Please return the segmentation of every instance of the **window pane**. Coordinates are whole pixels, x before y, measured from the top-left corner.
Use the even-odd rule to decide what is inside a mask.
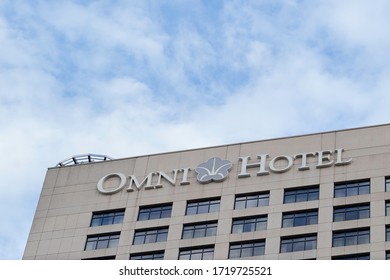
[[[308,217],[308,221],[307,221],[309,225],[316,224],[318,223],[318,214],[316,215],[310,216]]]
[[[220,204],[218,203],[212,203],[210,206],[210,210],[208,211],[213,212],[218,212],[219,210]]]
[[[264,255],[265,251],[265,245],[257,245],[254,249],[253,255],[256,256],[260,255]]]
[[[355,210],[356,211],[350,211],[346,212],[345,216],[345,220],[352,220],[357,219],[359,218],[358,213],[359,215],[359,212]]]
[[[215,236],[217,231],[217,227],[210,227],[212,228],[208,228],[206,232],[206,236]]]
[[[308,195],[308,199],[309,201],[314,200],[318,200],[319,198],[319,191],[315,191],[317,192],[310,192]]]
[[[296,202],[308,201],[307,200],[307,194],[305,193],[299,193],[301,194],[297,194],[296,197]]]
[[[284,199],[284,203],[294,203],[295,201],[295,195],[285,195]]]
[[[135,236],[134,239],[133,245],[134,243],[134,245],[143,244],[145,240],[145,236]]]
[[[205,252],[203,255],[203,260],[213,260],[214,256],[214,252],[213,251],[211,252]]]
[[[167,234],[169,233],[165,232],[162,232],[164,233],[160,233],[157,235],[156,242],[162,242],[167,240]]]
[[[283,243],[285,244],[281,244],[281,250],[280,248],[281,253],[290,252],[294,251],[292,249],[292,243]]]
[[[246,208],[250,208],[259,206],[258,205],[258,201],[256,197],[255,200],[253,197],[252,199],[248,199],[247,202]]]
[[[139,216],[138,220],[140,221],[147,220],[149,219],[149,213],[141,212],[140,211]]]
[[[233,233],[242,233],[243,231],[243,225],[241,224],[239,225],[233,225],[232,232]]]
[[[268,206],[269,204],[269,198],[267,197],[263,198],[260,198],[259,203],[258,201],[258,206]]]
[[[360,219],[367,218],[369,218],[370,214],[368,213],[370,213],[369,209],[364,209],[360,211],[359,216]]]
[[[96,249],[108,248],[108,239],[104,239],[106,240],[100,240],[97,242]]]
[[[194,232],[194,238],[200,237],[204,237],[205,235],[205,229],[203,228],[199,229],[195,229]]]
[[[159,219],[160,217],[160,211],[151,211],[149,217],[150,220],[155,219]]]
[[[298,216],[297,218],[296,216],[294,223],[295,221],[294,226],[302,226],[306,225],[306,217],[304,216],[302,217]]]
[[[197,214],[197,207],[195,206],[188,206],[187,209],[186,214],[188,215],[192,215]]]
[[[191,255],[187,254],[181,254],[180,253],[179,260],[190,260]]]
[[[86,247],[85,251],[86,250],[95,250],[96,246],[96,241],[90,241],[92,242],[87,242]]]
[[[256,229],[257,231],[262,230],[266,230],[267,226],[267,222],[265,221],[260,221],[256,223]]]
[[[108,248],[113,248],[118,246],[119,240],[120,239],[114,238],[116,239],[111,239],[109,242]]]
[[[281,226],[286,227],[293,227],[294,225],[294,220],[291,216],[291,218],[284,218],[283,221],[283,225]]]
[[[93,219],[91,223],[91,227],[97,226],[101,226],[100,225],[101,220],[99,219]]]
[[[349,187],[351,188],[347,188],[346,192],[346,196],[353,196],[358,195],[358,188],[356,187]]]
[[[163,210],[161,214],[161,218],[166,218],[171,216],[171,209],[166,209],[164,210]]]
[[[368,194],[370,193],[370,186],[368,185],[366,186],[364,186],[360,187],[359,191],[359,195]]]
[[[337,188],[336,190],[335,188],[335,192],[334,196],[337,198],[338,197],[345,197],[346,195],[346,190],[344,189]]]
[[[108,225],[122,223],[123,221],[124,211],[126,210],[113,210],[102,213],[93,213],[90,226],[92,227],[97,226]],[[119,217],[116,219],[117,215]]]
[[[235,205],[235,209],[244,209],[246,204],[245,201],[239,200],[241,201],[236,201]]]
[[[231,249],[229,254],[229,258],[240,258],[240,250],[236,248],[237,249]]]
[[[122,215],[116,215],[114,218],[113,224],[114,222],[114,224],[123,223],[123,220],[124,216]]]

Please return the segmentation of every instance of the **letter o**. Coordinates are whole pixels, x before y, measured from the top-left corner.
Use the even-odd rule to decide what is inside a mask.
[[[126,183],[126,177],[124,174],[120,173],[113,173],[106,175],[99,180],[97,184],[97,189],[100,193],[105,194],[113,194],[120,191],[125,185]],[[113,177],[119,177],[120,179],[120,183],[118,187],[112,190],[105,190],[103,186],[104,182],[108,179]]]
[[[282,156],[278,156],[272,159],[269,165],[270,170],[276,173],[282,173],[289,170],[293,165],[293,159],[291,156],[281,155]],[[282,159],[287,160],[288,163],[286,167],[280,168],[275,168],[275,162]]]

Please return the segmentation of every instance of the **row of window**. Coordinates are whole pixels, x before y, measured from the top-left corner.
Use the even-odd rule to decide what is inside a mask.
[[[190,248],[184,249],[179,252],[179,259],[195,260],[208,260],[213,259],[214,253],[214,248],[212,245],[211,247],[197,248]],[[153,252],[146,252],[140,253],[130,254],[130,260],[163,260],[165,252],[163,251],[157,251]],[[370,253],[366,253],[352,254],[346,255],[332,256],[332,260],[370,260]],[[252,255],[256,247],[257,248],[262,246],[258,245],[251,246],[251,243],[246,246],[248,249],[241,250],[241,247],[234,248],[230,258],[234,258],[234,254],[240,253],[241,258]],[[115,255],[108,256],[98,257],[86,259],[87,260],[115,260]],[[390,251],[386,251],[386,260],[390,260]]]
[[[181,251],[179,255],[179,259],[194,260],[209,260],[213,258],[214,250],[213,246],[208,248],[204,248],[192,249]],[[130,260],[164,260],[164,251],[157,251],[155,252],[149,252],[138,254],[130,254]],[[332,260],[370,260],[370,253],[360,253],[358,254],[343,255],[337,256],[332,256]],[[108,256],[86,259],[89,260],[115,260],[115,255],[113,256]],[[386,252],[386,260],[390,260],[390,252]]]
[[[286,189],[284,193],[284,203],[292,203],[315,200],[319,199],[319,186],[309,186],[311,187]],[[262,193],[243,194],[237,195],[235,199],[234,209],[240,209],[265,206],[269,205],[269,192],[260,192]],[[345,183],[335,185],[334,192],[335,197],[341,197],[355,195],[368,194],[370,191],[370,180]],[[138,221],[166,218],[171,217],[172,207],[172,203],[166,204],[140,207],[138,215]],[[213,198],[213,199],[189,201],[186,208],[186,215],[191,215],[215,212],[219,211],[220,205],[220,198]],[[95,213],[91,222],[91,226],[97,226],[122,223],[124,216],[124,209],[115,211]],[[360,211],[362,213],[360,219],[364,216],[369,216],[368,205],[363,205],[361,210],[350,209],[351,213],[342,213],[345,211],[341,208],[334,211],[340,211],[340,217],[335,217],[334,221],[354,219],[348,216]],[[390,188],[390,179],[386,179],[386,190]],[[387,205],[386,211],[390,211],[390,206]],[[348,217],[342,217],[343,215]]]
[[[370,228],[358,228],[354,229],[333,231],[332,246],[335,247],[348,246],[366,244],[370,243]],[[309,234],[305,235],[280,237],[280,253],[285,253],[312,250],[317,249],[317,234]],[[255,240],[230,243],[229,248],[229,258],[240,258],[264,255],[265,251],[265,239],[260,240]],[[117,232],[108,234],[96,236],[88,236],[85,249],[88,250],[117,247],[119,240],[120,233]],[[179,259],[213,259],[214,249],[214,245],[194,248],[182,248],[179,252]],[[139,232],[134,238],[134,244],[142,244],[155,242],[166,241],[168,228],[163,228]],[[163,259],[163,254],[154,252],[153,251],[152,255],[143,253],[130,256],[133,259],[138,259],[159,258]],[[386,240],[390,242],[390,226],[386,226]],[[208,231],[208,227],[202,229],[203,233]],[[191,236],[195,233],[192,230]]]
[[[346,205],[334,207],[333,216],[333,222],[370,218],[370,203],[365,203],[361,204]],[[286,212],[282,214],[282,228],[310,225],[318,223],[318,209],[308,209],[304,210],[291,212]],[[239,218],[233,219],[231,232],[236,233],[252,231],[265,230],[267,227],[267,215],[259,215],[259,216]],[[200,232],[206,232],[206,236],[216,235],[217,223],[215,222],[209,222],[205,223],[184,225],[182,239],[198,237]],[[123,222],[124,213],[124,209],[120,210],[114,210],[109,212],[99,213],[94,213],[92,217],[91,226],[114,224]],[[167,206],[154,206],[147,208],[143,208],[141,213],[148,213],[148,217],[152,216],[157,217],[157,214],[167,213]],[[390,215],[390,202],[386,201],[386,215]]]
[[[333,231],[332,247],[336,247],[364,244],[370,243],[370,229],[365,227],[363,228]],[[317,234],[309,234],[303,236],[281,237],[280,249],[280,253],[289,252],[309,250],[316,248],[317,238]],[[118,231],[113,233],[88,236],[87,239],[85,250],[93,250],[107,248],[117,247],[118,245],[120,234]],[[150,243],[162,242],[167,241],[168,227],[136,231],[134,236],[133,245],[145,244]],[[216,222],[198,226],[200,227],[193,226],[183,230],[183,238],[189,238],[210,236],[215,235],[216,229]],[[386,226],[386,241],[390,241],[390,226]]]

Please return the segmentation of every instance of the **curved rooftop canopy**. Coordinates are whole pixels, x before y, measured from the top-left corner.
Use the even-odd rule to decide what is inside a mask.
[[[83,164],[103,161],[110,160],[114,159],[106,155],[90,154],[84,154],[82,155],[77,155],[64,160],[59,162],[56,166],[59,167],[67,166],[72,165]]]

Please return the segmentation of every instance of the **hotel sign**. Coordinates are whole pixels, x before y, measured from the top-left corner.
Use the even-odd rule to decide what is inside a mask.
[[[343,154],[344,148],[333,150],[326,150],[304,153],[293,155],[280,155],[272,158],[267,154],[259,154],[256,160],[253,160],[248,156],[238,158],[239,167],[237,178],[245,178],[253,175],[248,169],[257,170],[255,174],[258,176],[265,176],[274,173],[286,173],[296,165],[298,171],[304,171],[313,168],[318,169],[348,165],[352,162],[352,158],[344,159]],[[140,182],[135,175],[131,175],[127,176],[122,173],[112,173],[104,176],[97,182],[97,190],[103,194],[113,194],[126,188],[126,191],[130,192],[144,188],[146,190],[163,188],[163,180],[173,186],[180,185],[190,185],[189,176],[192,169],[187,167],[185,168],[173,169],[171,175],[169,175],[162,171],[152,172],[145,177]],[[214,182],[221,182],[225,180],[233,166],[233,162],[216,157],[214,157],[198,165],[195,169],[197,181],[203,184]],[[105,183],[112,178],[117,178],[118,184],[110,188],[105,187]],[[308,161],[311,157],[315,159],[315,164],[310,165]],[[179,172],[182,174],[178,183],[177,180]]]

